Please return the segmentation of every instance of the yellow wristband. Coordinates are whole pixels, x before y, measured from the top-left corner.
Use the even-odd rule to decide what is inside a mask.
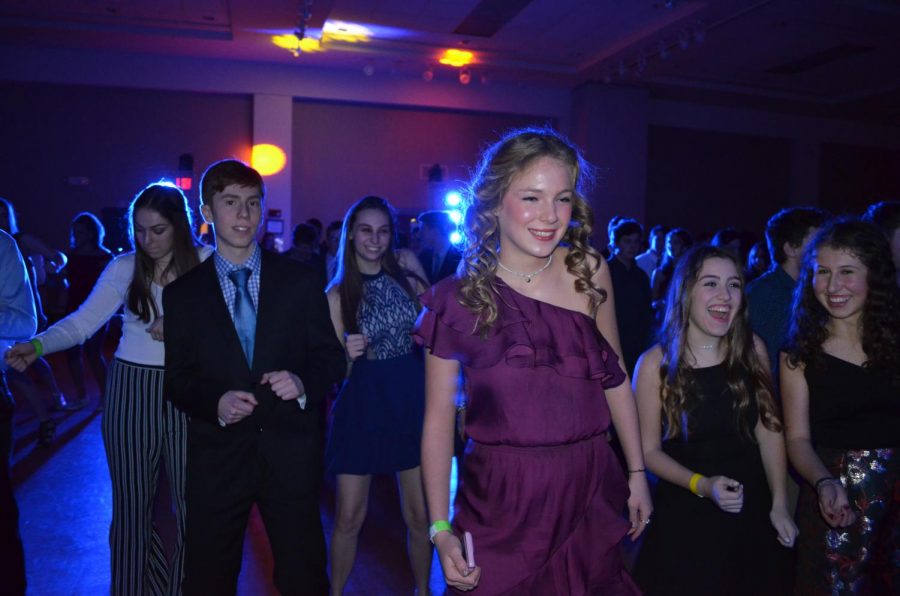
[[[700,480],[704,478],[704,476],[696,472],[691,478],[689,484],[690,491],[694,494],[702,498],[704,496],[698,492],[698,485]]]
[[[434,539],[435,535],[441,532],[453,532],[450,523],[446,520],[437,520],[430,526],[429,531],[429,537],[431,542],[434,543]]]
[[[39,358],[43,356],[43,346],[41,341],[35,338],[36,339],[31,339],[29,343],[34,347],[36,355]]]

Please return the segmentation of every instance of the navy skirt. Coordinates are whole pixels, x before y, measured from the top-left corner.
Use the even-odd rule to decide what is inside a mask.
[[[420,466],[420,447],[424,414],[424,361],[420,349],[409,354],[385,360],[359,359],[353,363],[350,376],[344,383],[333,408],[333,417],[325,455],[326,468],[330,474],[351,474],[362,475],[391,473]]]

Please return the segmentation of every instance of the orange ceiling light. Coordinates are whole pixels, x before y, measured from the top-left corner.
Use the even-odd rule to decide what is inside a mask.
[[[284,169],[286,162],[286,156],[284,151],[276,145],[268,144],[257,144],[252,147],[250,160],[251,166],[259,172],[263,176],[267,176],[276,174]]]
[[[446,49],[438,61],[442,64],[460,68],[471,64],[474,60],[474,56],[472,52],[464,50],[452,49]]]

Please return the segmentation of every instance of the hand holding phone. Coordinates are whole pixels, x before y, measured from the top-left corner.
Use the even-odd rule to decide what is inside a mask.
[[[471,533],[467,531],[464,534],[462,543],[463,553],[466,560],[467,566],[470,573],[476,567],[473,540]]]

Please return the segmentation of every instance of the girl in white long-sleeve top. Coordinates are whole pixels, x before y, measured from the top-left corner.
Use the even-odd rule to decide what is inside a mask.
[[[107,402],[102,428],[112,483],[113,508],[110,532],[112,594],[179,594],[183,558],[184,502],[184,470],[186,447],[185,416],[163,399],[163,366],[164,362],[162,288],[211,254],[211,249],[199,246],[192,233],[190,210],[183,194],[175,186],[159,183],[144,188],[133,201],[127,214],[136,251],[117,257],[106,267],[89,297],[78,310],[26,343],[16,344],[5,356],[10,366],[22,371],[42,354],[62,351],[86,341],[123,306],[125,314],[122,336],[107,378]],[[160,538],[152,525],[151,514],[162,458],[165,462],[176,511],[178,540],[172,560],[167,560]]]

